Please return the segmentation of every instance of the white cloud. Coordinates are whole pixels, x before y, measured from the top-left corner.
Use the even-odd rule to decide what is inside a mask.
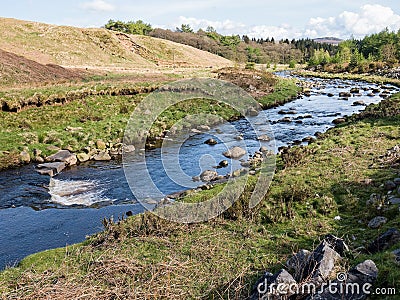
[[[188,24],[195,30],[201,29],[205,29],[209,26],[211,26],[218,32],[222,34],[239,34],[247,28],[245,24],[239,22],[235,22],[228,19],[223,21],[213,21],[205,19],[190,18],[186,17],[180,16],[175,24],[174,23],[175,27],[179,27],[183,24]]]
[[[105,12],[114,11],[115,9],[115,7],[111,4],[103,0],[93,0],[93,1],[82,3],[81,6],[84,9],[92,11]]]
[[[326,18],[318,17],[310,18],[308,22],[304,28],[296,28],[287,24],[283,24],[279,26],[275,26],[259,25],[251,26],[238,22],[227,19],[223,21],[214,21],[181,16],[173,25],[173,28],[178,27],[182,24],[189,24],[193,29],[197,30],[201,28],[205,29],[209,26],[214,27],[219,33],[227,35],[230,34],[248,35],[250,37],[261,38],[274,37],[275,39],[290,38],[298,38],[307,37],[311,38],[331,36],[330,37],[348,38],[352,35],[357,38],[361,38],[366,35],[379,32],[386,28],[396,31],[400,29],[400,15],[396,14],[391,8],[376,4],[368,4],[363,6],[356,12],[344,11],[336,16]]]
[[[335,17],[325,18],[311,18],[309,22],[306,31],[309,34],[322,36],[331,35],[348,38],[352,35],[355,37],[360,38],[366,35],[382,31],[386,27],[390,30],[396,30],[400,29],[400,15],[395,14],[391,8],[376,4],[368,4],[361,7],[359,12],[353,12],[345,11]]]

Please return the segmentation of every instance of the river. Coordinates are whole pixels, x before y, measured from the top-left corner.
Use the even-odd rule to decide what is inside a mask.
[[[125,178],[121,161],[110,162],[91,162],[67,169],[52,179],[37,174],[34,165],[30,164],[17,169],[0,172],[0,269],[14,265],[25,256],[43,250],[60,247],[83,241],[86,236],[103,230],[101,220],[112,216],[116,220],[128,212],[135,214],[142,212],[144,208],[134,197]],[[208,132],[193,135],[181,145],[172,143],[163,152],[179,153],[179,167],[190,177],[199,175],[202,170],[211,168],[224,158],[222,152],[235,144],[245,143],[250,154],[258,150],[262,144],[249,129],[250,125],[259,132],[267,132],[272,129],[275,139],[275,153],[279,147],[297,143],[306,137],[313,136],[318,132],[324,132],[333,126],[332,121],[337,118],[351,115],[363,110],[365,106],[353,106],[354,101],[362,101],[366,104],[377,103],[383,99],[378,92],[372,93],[373,89],[386,90],[389,94],[400,91],[397,87],[345,80],[329,80],[313,78],[299,78],[315,85],[311,89],[311,94],[276,108],[263,111],[257,116],[248,118],[249,124],[245,119],[226,124],[219,125]],[[146,151],[146,164],[153,180],[164,194],[171,194],[189,188],[178,184],[168,176],[162,165],[168,164],[168,153],[161,156],[161,149]],[[361,91],[346,100],[340,99],[339,93],[348,91],[353,87],[359,87]],[[223,168],[216,170],[222,175],[241,167],[239,161],[231,160],[229,169]],[[223,142],[211,147],[203,143],[211,136]],[[236,139],[238,131],[243,137],[243,142]],[[197,187],[202,182],[193,182],[190,187]],[[271,147],[271,142],[264,142]],[[281,120],[286,117],[291,119]]]

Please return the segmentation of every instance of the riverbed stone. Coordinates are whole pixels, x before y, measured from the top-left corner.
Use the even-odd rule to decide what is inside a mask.
[[[63,170],[65,169],[66,165],[66,163],[64,162],[52,162],[48,163],[45,163],[37,165],[37,172],[42,175],[48,175],[51,177],[52,177],[58,174]]]
[[[395,189],[396,188],[396,184],[393,181],[389,180],[390,181],[386,181],[384,185],[385,190],[390,191]]]
[[[258,110],[253,107],[252,107],[248,109],[246,115],[253,116],[258,116],[259,113]]]
[[[352,106],[366,106],[366,103],[365,102],[361,100],[356,100],[358,101],[354,101],[352,104]]]
[[[339,95],[339,97],[343,98],[347,98],[351,97],[351,93],[347,92],[340,92]]]
[[[374,229],[378,228],[385,224],[387,222],[387,218],[382,216],[378,216],[369,221],[368,226],[369,228]]]
[[[125,144],[122,146],[122,150],[117,152],[119,153],[117,154],[122,154],[122,152],[128,154],[126,153],[131,153],[135,151],[136,150],[134,145],[129,145]]]
[[[271,139],[268,135],[264,134],[257,137],[257,139],[261,141],[270,141]]]
[[[265,153],[269,151],[269,149],[265,146],[261,146],[259,150],[260,152]]]
[[[69,165],[71,166],[76,164],[77,163],[77,159],[76,155],[72,153],[68,150],[61,150],[56,153],[47,157],[46,156],[46,161],[49,162],[63,162],[67,165]]]
[[[209,182],[214,180],[218,177],[218,173],[216,171],[212,170],[204,170],[200,175],[200,177],[201,181],[205,182]]]
[[[203,131],[209,131],[211,128],[209,126],[205,125],[199,125],[197,128],[198,130]]]
[[[78,161],[81,163],[85,162],[89,160],[90,160],[90,156],[87,153],[83,152],[82,153],[78,153],[77,156]]]
[[[24,150],[25,151],[20,152],[19,158],[20,162],[26,164],[30,163],[31,160],[30,155],[28,151]]]
[[[227,151],[223,152],[223,155],[228,158],[237,159],[238,159],[246,154],[246,150],[240,147],[236,146],[231,148]]]
[[[111,156],[109,155],[107,151],[101,151],[92,158],[96,161],[109,161],[111,160]]]
[[[227,160],[224,160],[220,161],[218,165],[220,168],[224,168],[228,166],[229,164]]]
[[[214,145],[218,144],[217,140],[213,139],[215,138],[211,138],[209,139],[208,139],[203,143],[209,145]]]

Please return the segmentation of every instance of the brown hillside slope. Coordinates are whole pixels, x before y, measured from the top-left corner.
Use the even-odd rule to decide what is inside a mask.
[[[69,67],[119,68],[136,69],[146,68],[156,69],[164,65],[172,65],[194,67],[222,66],[231,65],[230,61],[212,54],[184,45],[149,37],[140,37],[123,35],[100,28],[81,28],[50,25],[41,23],[4,18],[0,18],[0,49],[20,55],[43,64],[56,64]]]
[[[66,79],[68,80],[73,79],[80,79],[83,73],[69,69],[68,69],[52,64],[44,65],[34,61],[15,54],[0,49],[0,85],[5,85],[34,82],[41,82]]]

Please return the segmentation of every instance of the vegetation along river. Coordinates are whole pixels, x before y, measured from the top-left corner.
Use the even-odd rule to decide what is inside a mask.
[[[34,165],[27,165],[17,169],[0,172],[0,269],[13,265],[25,256],[39,251],[63,246],[83,241],[86,236],[102,230],[101,219],[113,217],[115,221],[129,211],[134,214],[142,212],[144,208],[135,199],[126,181],[121,161],[92,162],[65,170],[60,174],[51,179],[36,173]],[[301,142],[305,138],[327,130],[334,125],[332,120],[356,113],[364,109],[366,105],[380,102],[383,98],[382,92],[387,91],[386,95],[400,91],[396,87],[344,80],[329,80],[313,78],[299,78],[312,84],[310,94],[279,107],[263,111],[258,116],[248,117],[250,124],[245,120],[236,121],[230,124],[223,124],[213,128],[209,132],[194,134],[182,144],[169,143],[170,149],[163,149],[163,161],[161,161],[161,149],[146,151],[146,164],[153,180],[164,194],[171,194],[186,188],[170,179],[163,167],[169,161],[168,152],[179,153],[179,167],[190,177],[199,175],[202,170],[211,168],[220,161],[226,159],[222,154],[226,149],[244,142],[250,155],[263,145],[275,148],[275,153],[279,147]],[[275,136],[275,142],[259,142],[253,130],[249,130],[251,125],[256,131]],[[228,168],[217,169],[218,173],[223,175],[241,167],[239,161],[231,160]],[[348,92],[355,87],[359,88],[359,92],[355,92],[346,100],[341,99],[339,93]],[[212,137],[223,142],[211,147],[203,142]],[[237,140],[237,131],[243,138],[242,142]],[[200,186],[202,182],[193,182],[192,187]],[[144,167],[138,164],[138,168]]]

